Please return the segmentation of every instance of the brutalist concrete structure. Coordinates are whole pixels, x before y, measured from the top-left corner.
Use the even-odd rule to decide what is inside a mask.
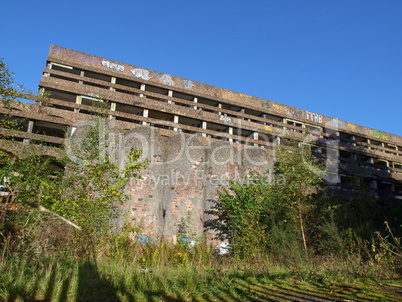
[[[402,198],[402,137],[289,106],[163,73],[83,53],[52,45],[40,84],[40,91],[51,93],[46,103],[24,104],[12,103],[11,112],[15,118],[24,118],[24,129],[12,132],[17,142],[2,147],[18,154],[18,144],[36,143],[43,153],[57,157],[65,140],[65,134],[86,122],[95,102],[107,102],[108,123],[119,143],[120,153],[130,147],[136,147],[144,150],[144,156],[152,162],[143,172],[144,178],[140,180],[132,180],[128,189],[132,198],[126,209],[132,222],[143,226],[144,234],[148,236],[173,239],[181,232],[199,237],[206,233],[212,241],[217,230],[205,229],[205,224],[215,218],[209,210],[213,205],[218,185],[231,178],[239,179],[252,169],[262,172],[273,168],[276,144],[286,144],[292,138],[309,145],[316,156],[325,159],[327,170],[326,179],[328,187],[342,194],[347,194],[351,189],[350,182],[357,168],[365,173],[365,180],[378,198],[385,202],[400,202]],[[0,134],[7,135],[8,129],[0,129]],[[39,142],[46,142],[48,147],[40,146]],[[1,108],[1,114],[8,113],[7,109]]]

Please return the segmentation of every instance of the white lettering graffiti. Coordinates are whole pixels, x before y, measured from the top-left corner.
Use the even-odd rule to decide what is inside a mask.
[[[107,68],[112,69],[119,72],[124,72],[125,68],[124,66],[113,62],[110,62],[106,60],[102,60],[101,62],[102,66]]]
[[[149,71],[145,69],[139,68],[133,68],[135,69],[130,69],[130,71],[134,77],[141,78],[145,80],[149,80],[152,78],[149,75]]]
[[[166,85],[172,86],[176,85],[175,84],[170,75],[164,74],[160,79],[159,77],[159,81]]]
[[[233,123],[233,119],[230,117],[222,115],[220,115],[219,118],[219,120],[224,122],[227,123]]]
[[[306,119],[317,123],[322,123],[323,118],[322,115],[321,115],[307,111],[306,112]]]

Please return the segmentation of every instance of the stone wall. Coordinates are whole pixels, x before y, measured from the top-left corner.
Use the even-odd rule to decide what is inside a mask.
[[[213,212],[216,202],[216,193],[220,185],[226,186],[228,179],[240,179],[246,175],[248,171],[253,170],[264,172],[272,167],[272,159],[264,149],[256,147],[245,147],[240,151],[232,144],[225,142],[207,142],[202,144],[198,136],[180,133],[170,138],[162,138],[154,128],[135,128],[123,135],[126,149],[132,146],[143,150],[143,157],[150,159],[151,163],[141,173],[144,179],[138,180],[131,179],[129,190],[132,202],[129,208],[129,220],[136,225],[141,225],[144,236],[151,237],[155,240],[162,239],[176,241],[178,234],[200,238],[205,234],[209,242],[216,244],[220,241],[218,237],[219,230],[214,222],[218,218]]]

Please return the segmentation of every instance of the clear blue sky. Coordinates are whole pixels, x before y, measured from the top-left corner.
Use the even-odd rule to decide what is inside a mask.
[[[1,3],[1,40],[0,56],[5,58],[19,83],[36,92],[49,49],[52,44],[182,77],[274,101],[402,136],[400,120],[402,108],[402,0],[316,0],[204,1],[22,1],[15,0]]]

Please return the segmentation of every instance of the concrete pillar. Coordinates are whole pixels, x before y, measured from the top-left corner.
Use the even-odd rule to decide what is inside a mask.
[[[177,124],[178,124],[179,120],[179,116],[175,115],[174,118],[174,123]],[[176,127],[173,128],[174,131],[178,131],[178,128]]]
[[[143,117],[148,118],[149,110],[148,109],[144,109],[143,112]],[[144,120],[142,123],[142,125],[147,125],[150,123],[145,122]]]
[[[228,129],[228,133],[232,136],[233,134],[233,127],[229,127]],[[229,142],[233,142],[233,138],[231,137],[229,138]]]
[[[202,123],[202,129],[207,129],[207,123],[208,122],[204,121]],[[207,136],[206,133],[202,133],[202,136],[205,137]]]
[[[222,105],[220,102],[218,105],[219,110],[220,109],[222,109]],[[222,112],[220,111],[217,113],[220,115],[222,115]]]
[[[197,99],[195,96],[193,100],[196,105],[198,102],[198,98]],[[193,109],[197,109],[197,106],[195,105],[194,104]]]
[[[112,101],[110,110],[112,111],[116,111],[116,104],[117,103],[113,102]],[[115,115],[114,117],[111,113],[109,116],[109,119],[113,120],[115,119]]]
[[[80,77],[83,78],[85,74],[84,75],[84,71],[81,71],[80,73]],[[79,84],[83,84],[83,80],[79,80]]]
[[[111,83],[114,84],[116,84],[116,77],[112,77],[111,79]],[[117,90],[113,87],[110,87],[111,92],[112,91],[116,91]]]
[[[29,120],[28,124],[27,133],[32,133],[34,124],[35,123],[31,120]],[[24,138],[23,143],[29,143],[30,141],[29,139],[25,139]]]
[[[145,84],[141,84],[140,90],[145,91]],[[142,93],[138,96],[143,97],[144,97],[144,96]]]
[[[241,108],[239,112],[243,114],[245,113],[245,109],[243,107],[242,110]],[[240,116],[242,117],[238,117],[242,120],[244,120],[244,117]]]
[[[253,135],[254,140],[258,140],[258,132],[254,132]],[[258,144],[257,143],[253,143],[255,144],[253,145],[258,147]]]
[[[80,104],[78,105],[82,104],[82,96],[78,95],[76,97],[76,104]],[[78,112],[76,113],[80,112],[80,109],[79,108],[74,108],[74,112]]]
[[[171,90],[168,91],[168,96],[171,97],[173,97],[173,91]],[[175,103],[170,100],[168,100],[168,104],[173,104]]]

